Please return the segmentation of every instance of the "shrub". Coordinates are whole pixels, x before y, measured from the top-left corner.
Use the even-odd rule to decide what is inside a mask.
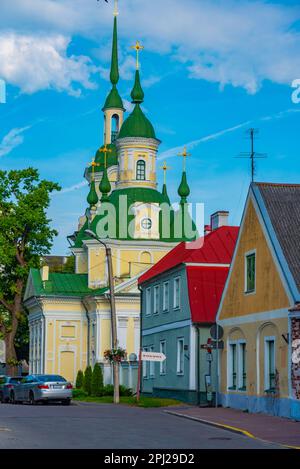
[[[105,385],[102,391],[102,395],[107,396],[113,396],[114,394],[114,386],[112,385]],[[119,388],[120,397],[121,396],[132,396],[132,390],[122,385]]]
[[[83,388],[85,392],[89,395],[91,395],[91,388],[92,374],[92,370],[91,366],[87,366],[86,371],[85,369],[84,380]]]
[[[76,385],[75,383],[76,389],[80,389],[83,388],[84,376],[83,372],[81,371],[83,370],[79,370],[77,374],[76,381]]]
[[[96,363],[93,370],[91,384],[91,395],[94,396],[98,397],[102,396],[103,392],[103,375],[101,365],[98,363]]]
[[[78,398],[87,397],[87,393],[82,389],[73,389],[72,394],[73,398]]]

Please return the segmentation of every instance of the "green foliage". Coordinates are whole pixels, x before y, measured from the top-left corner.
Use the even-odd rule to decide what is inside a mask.
[[[91,390],[91,395],[94,396],[102,396],[103,390],[103,374],[101,366],[99,363],[96,363],[94,367],[92,375]]]
[[[25,313],[22,307],[22,297],[30,267],[40,267],[40,257],[49,253],[54,238],[58,233],[50,227],[51,220],[47,218],[47,210],[50,204],[50,193],[61,189],[57,184],[44,180],[40,180],[38,170],[31,168],[22,170],[0,171],[0,257],[1,261],[0,278],[0,303],[2,308],[0,312],[0,330],[3,336],[9,336],[14,340],[20,319]],[[17,357],[13,346],[8,352],[8,359]]]
[[[72,393],[73,398],[78,399],[82,398],[83,399],[87,397],[89,395],[84,391],[82,390],[84,389],[74,389],[73,388]]]
[[[104,396],[113,396],[114,394],[114,386],[112,385],[107,385],[103,387],[102,394]],[[122,385],[119,388],[120,397],[121,396],[132,396],[132,390]]]
[[[91,394],[92,373],[92,369],[91,366],[87,366],[86,371],[85,369],[84,377],[83,388],[86,393],[90,396]]]
[[[82,370],[79,370],[77,374],[76,381],[76,385],[75,383],[76,389],[81,389],[83,388],[84,380],[84,375]]]

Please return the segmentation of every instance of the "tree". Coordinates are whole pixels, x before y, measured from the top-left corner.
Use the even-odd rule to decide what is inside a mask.
[[[94,396],[99,397],[102,395],[103,389],[103,375],[101,365],[97,362],[94,367],[92,375],[91,390],[91,395]]]
[[[0,332],[5,339],[7,363],[11,365],[17,361],[17,356],[15,346],[15,341],[18,325],[26,313],[22,306],[22,298],[30,267],[40,267],[40,258],[50,252],[53,240],[57,232],[49,226],[51,221],[47,217],[46,212],[50,203],[50,195],[53,191],[61,189],[58,184],[40,179],[38,171],[32,168],[22,170],[0,171],[0,306]]]
[[[86,371],[85,369],[84,380],[84,385],[83,383],[84,391],[89,395],[91,395],[91,388],[92,374],[92,370],[91,366],[87,366]]]
[[[77,374],[76,381],[76,389],[82,389],[83,387],[84,379],[84,375],[82,370],[79,370]]]

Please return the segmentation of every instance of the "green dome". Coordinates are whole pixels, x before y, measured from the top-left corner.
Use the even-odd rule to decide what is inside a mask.
[[[88,202],[90,206],[94,206],[97,205],[98,201],[98,197],[95,186],[95,182],[93,180],[90,185],[90,191],[87,198],[87,202]]]
[[[178,189],[178,194],[184,202],[186,199],[190,194],[190,189],[187,182],[186,172],[184,171],[182,175],[182,179],[180,185]]]
[[[103,108],[103,111],[107,110],[112,108],[121,109],[125,111],[123,103],[115,84],[112,88],[106,99],[105,104]]]
[[[118,165],[118,160],[117,149],[115,144],[109,144],[108,143],[107,148],[113,152],[107,152],[107,168]],[[95,166],[94,169],[95,172],[102,172],[104,168],[104,153],[99,151],[104,148],[103,144],[97,151],[95,155],[95,162],[100,166]],[[90,166],[89,170],[90,174],[92,172],[92,168]]]
[[[136,104],[134,109],[132,113],[124,122],[121,128],[118,138],[135,137],[140,137],[151,138],[156,139],[155,131],[152,124],[146,117],[141,109],[139,104]]]
[[[108,169],[104,168],[102,179],[100,183],[99,188],[102,194],[102,198],[101,201],[107,201],[108,199],[108,195],[111,190],[111,185],[109,179],[108,180],[107,170]]]
[[[137,69],[136,71],[135,78],[135,82],[134,87],[131,93],[132,102],[136,104],[137,103],[142,103],[144,100],[144,94],[143,90],[141,86],[139,71]]]

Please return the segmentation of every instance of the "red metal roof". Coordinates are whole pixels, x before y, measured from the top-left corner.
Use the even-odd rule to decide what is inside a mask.
[[[182,243],[177,246],[156,264],[140,277],[139,285],[183,263],[187,264],[186,268],[191,316],[192,321],[198,323],[214,323],[221,297],[224,288],[238,235],[239,228],[225,226],[217,229],[210,233],[200,240],[192,243]]]
[[[239,228],[230,226],[223,226],[213,231],[204,237],[194,242],[188,243],[182,242],[172,250],[139,278],[139,285],[183,263],[198,263],[221,264],[230,264],[238,234]]]
[[[187,274],[189,297],[191,316],[192,322],[201,323],[214,323],[221,298],[229,270],[229,268],[215,267],[211,267],[187,266]]]

